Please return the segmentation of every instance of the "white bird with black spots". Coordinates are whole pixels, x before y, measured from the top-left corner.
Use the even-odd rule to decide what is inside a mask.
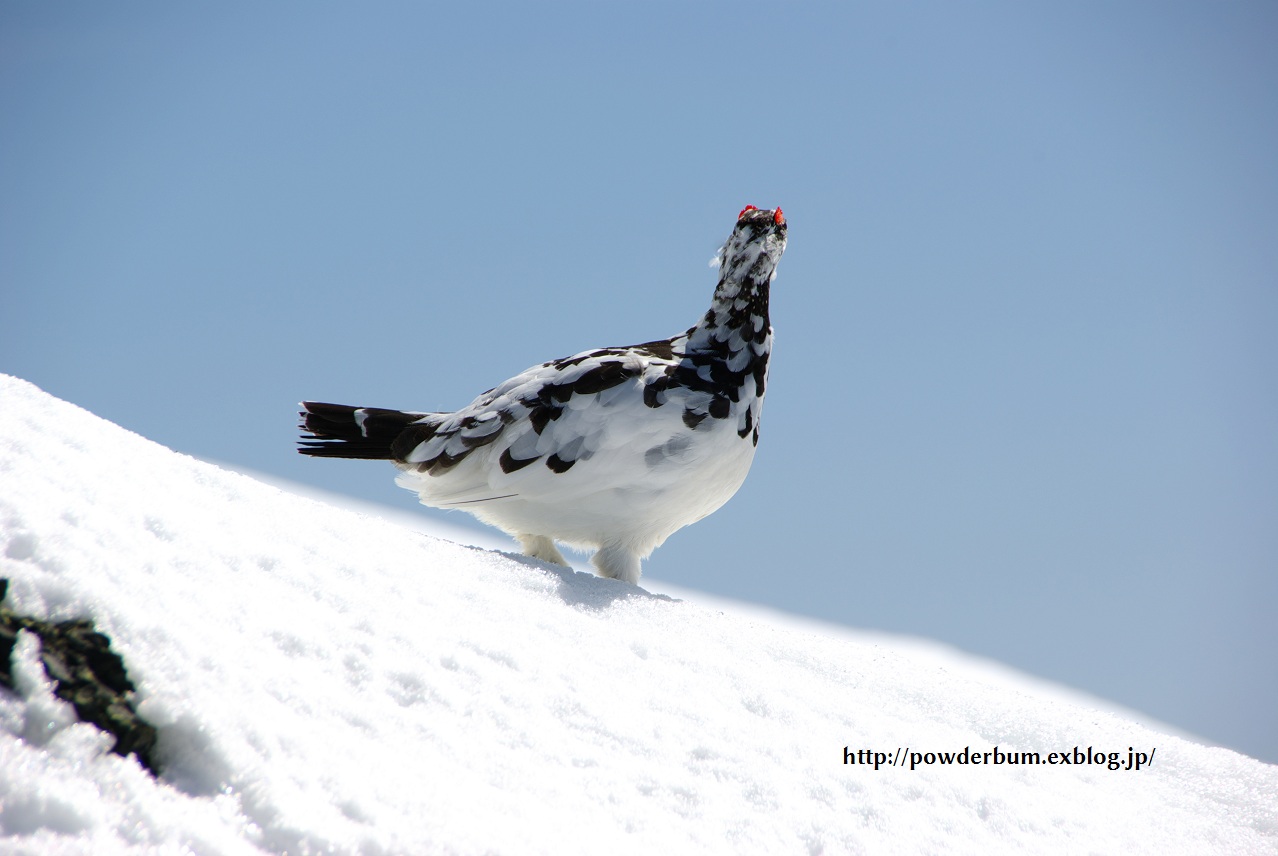
[[[556,543],[596,550],[591,561],[602,576],[637,584],[643,561],[674,532],[709,515],[733,496],[745,479],[755,454],[773,337],[769,316],[769,290],[786,245],[787,224],[780,208],[766,210],[747,205],[717,256],[719,280],[709,309],[698,323],[672,338],[630,346],[591,350],[535,366],[487,391],[456,412],[413,412],[303,401],[301,453],[311,456],[391,460],[401,471],[397,483],[418,493],[422,504],[443,509],[462,509],[516,537],[528,556],[566,566]]]

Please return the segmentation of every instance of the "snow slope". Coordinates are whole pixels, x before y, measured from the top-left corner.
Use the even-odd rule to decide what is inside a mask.
[[[16,651],[19,693],[0,690],[0,852],[367,853],[914,853],[921,852],[1278,853],[1278,768],[1065,701],[1003,671],[936,659],[836,635],[818,635],[495,552],[461,546],[377,519],[315,502],[167,450],[15,379],[0,376],[0,575],[12,579],[9,606],[48,619],[91,616],[128,663],[144,715],[158,726],[166,775],[156,782],[135,763],[107,753],[108,740],[53,698],[28,635]],[[1112,751],[1157,753],[1140,771],[1095,766],[845,765],[845,748],[895,752],[992,751]]]

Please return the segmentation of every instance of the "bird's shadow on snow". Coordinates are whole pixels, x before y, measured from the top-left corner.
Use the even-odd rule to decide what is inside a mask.
[[[557,578],[557,594],[566,605],[591,610],[604,610],[618,601],[636,599],[680,602],[668,595],[650,592],[636,585],[601,577],[519,554],[502,551],[501,555],[526,566],[534,568]]]

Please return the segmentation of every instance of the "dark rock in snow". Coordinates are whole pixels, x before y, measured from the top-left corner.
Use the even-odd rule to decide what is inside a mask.
[[[139,716],[129,695],[136,689],[129,679],[121,657],[111,650],[109,638],[96,631],[91,621],[82,619],[55,623],[16,614],[2,604],[7,591],[8,579],[0,579],[0,685],[14,689],[11,658],[19,630],[28,630],[41,639],[41,661],[47,675],[55,684],[55,696],[73,705],[79,720],[92,724],[114,736],[115,743],[111,751],[124,757],[135,755],[140,763],[155,776],[161,771],[155,758],[157,730]]]

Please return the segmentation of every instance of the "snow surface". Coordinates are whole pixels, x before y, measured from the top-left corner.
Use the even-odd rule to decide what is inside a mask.
[[[0,376],[0,574],[11,579],[9,606],[51,620],[90,616],[111,638],[138,687],[139,710],[159,728],[164,777],[156,782],[134,762],[108,753],[109,739],[71,716],[38,667],[37,641],[25,633],[14,656],[19,692],[0,691],[0,853],[112,853],[132,850],[207,853],[918,853],[923,852],[1278,853],[1278,768],[1224,749],[1205,747],[1102,710],[1076,704],[1010,672],[956,657],[949,661],[834,632],[819,634],[493,551],[459,545],[371,516],[332,507],[170,451],[12,378]],[[846,766],[844,747],[885,751],[1070,751],[1157,751],[1153,764],[1137,772],[1094,766]]]

